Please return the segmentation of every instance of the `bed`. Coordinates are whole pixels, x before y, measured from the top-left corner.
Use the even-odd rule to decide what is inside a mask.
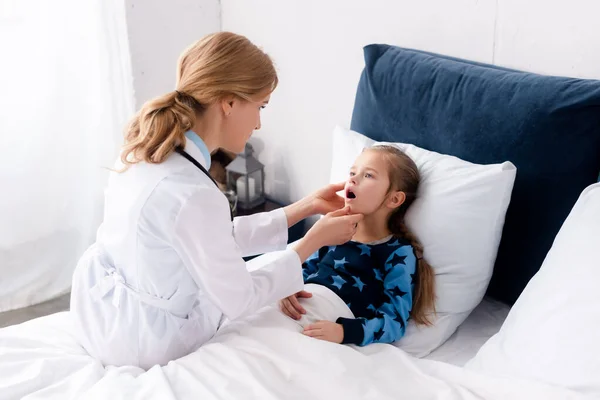
[[[545,346],[515,347],[511,329],[530,319],[537,297],[532,292],[544,286],[542,277],[558,269],[548,265],[577,239],[577,274],[596,274],[591,257],[597,246],[587,238],[600,238],[599,227],[589,222],[600,216],[600,190],[585,189],[594,182],[600,169],[600,112],[600,83],[594,82],[552,79],[385,45],[373,45],[365,47],[365,68],[357,93],[351,128],[366,135],[362,140],[401,142],[425,165],[452,165],[451,172],[465,167],[466,173],[443,175],[443,194],[456,192],[455,179],[467,177],[479,191],[482,187],[475,175],[513,178],[500,185],[504,193],[513,187],[512,198],[499,201],[487,233],[485,245],[497,248],[480,258],[487,264],[474,275],[471,267],[458,271],[454,260],[448,269],[435,272],[442,284],[461,288],[443,294],[439,321],[452,321],[434,333],[439,340],[420,356],[407,345],[374,344],[364,347],[338,345],[301,336],[299,325],[272,305],[237,321],[227,321],[211,341],[190,355],[147,371],[134,367],[104,367],[81,348],[72,335],[72,322],[68,312],[53,314],[0,330],[0,399],[8,399],[252,399],[558,399],[591,399],[600,397],[600,389],[594,379],[600,367],[584,357],[570,358],[573,381],[561,380],[563,364],[555,357],[552,371],[537,361],[541,351],[548,353],[553,342],[568,350],[570,345],[549,330],[534,338]],[[329,319],[349,309],[319,290],[305,305],[313,318]],[[549,153],[557,150],[579,151],[580,157],[557,166],[549,156],[531,154],[531,150],[544,145]],[[587,295],[586,304],[598,304],[597,291],[581,289],[591,280],[561,277],[561,282],[578,282],[572,287]],[[549,200],[553,208],[530,208],[558,184],[561,188],[561,198]],[[528,357],[527,370],[537,370],[533,376],[509,359],[511,349],[518,349],[521,356]],[[476,216],[488,212],[497,195],[478,205]],[[248,268],[257,268],[276,253],[252,259]],[[600,321],[599,312],[588,306],[586,320]],[[486,180],[485,195],[498,189],[497,180]],[[480,236],[461,245],[478,252]],[[523,234],[532,236],[527,249],[517,244]],[[592,349],[595,343],[586,335],[578,345]],[[422,205],[426,216],[436,206],[435,202]],[[574,310],[569,295],[559,304]],[[538,288],[530,289],[527,283],[535,274]],[[431,234],[443,232],[443,226],[434,224]],[[551,88],[535,94],[526,88]],[[516,178],[506,159],[516,163]],[[566,231],[556,236],[567,218]],[[545,314],[556,328],[560,322]],[[481,168],[475,163],[498,166]],[[453,213],[443,207],[441,215]],[[437,257],[435,248],[427,256]],[[493,351],[499,345],[504,354]],[[466,222],[456,229],[469,228]],[[515,273],[515,263],[523,269]],[[563,138],[566,129],[572,134]]]
[[[381,399],[402,397],[413,398],[484,399],[531,398],[557,399],[576,398],[574,393],[538,383],[488,377],[439,361],[419,360],[390,345],[373,345],[362,349],[336,345],[303,337],[293,327],[295,323],[285,317],[275,308],[266,308],[254,316],[227,326],[208,344],[195,353],[161,367],[156,366],[147,371],[132,367],[104,367],[85,353],[72,336],[72,327],[69,312],[61,312],[0,330],[0,392],[2,399],[77,399],[81,398],[142,399],[280,399],[313,398]],[[461,364],[476,351],[476,344],[486,339],[482,336],[494,332],[507,308],[494,303],[485,302],[447,343],[428,357]],[[485,326],[485,330],[474,329]]]
[[[472,312],[469,316],[443,344],[428,355],[424,357],[426,359],[439,361],[462,367],[477,354],[478,351],[486,341],[499,331],[510,310],[509,306],[490,297],[485,297],[482,301]]]

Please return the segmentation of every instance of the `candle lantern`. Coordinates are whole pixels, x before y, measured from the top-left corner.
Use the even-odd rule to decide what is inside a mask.
[[[264,165],[259,162],[253,155],[253,148],[248,142],[243,153],[238,154],[236,158],[228,164],[226,168],[227,174],[227,183],[228,189],[234,190],[237,194],[237,205],[240,209],[249,210],[265,202],[264,187]]]

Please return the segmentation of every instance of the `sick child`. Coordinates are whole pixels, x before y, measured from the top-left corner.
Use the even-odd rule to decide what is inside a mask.
[[[365,149],[353,163],[345,187],[345,201],[350,213],[363,214],[364,218],[359,222],[352,240],[342,245],[323,247],[306,260],[303,266],[304,284],[317,284],[327,287],[342,299],[354,314],[355,318],[339,318],[335,321],[319,321],[304,328],[304,334],[318,339],[339,343],[363,346],[372,343],[393,343],[404,335],[408,319],[412,318],[417,324],[429,325],[428,312],[434,312],[434,272],[423,256],[423,247],[405,225],[404,218],[407,210],[415,199],[420,180],[418,168],[409,156],[394,146],[380,145]],[[280,310],[297,321],[305,311],[297,298],[311,297],[310,293],[302,291],[280,301]]]

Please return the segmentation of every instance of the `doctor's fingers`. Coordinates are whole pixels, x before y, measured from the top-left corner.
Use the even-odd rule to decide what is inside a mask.
[[[363,214],[350,214],[352,215],[348,215],[341,217],[339,217],[347,220],[352,224],[356,224],[360,222],[364,217]]]

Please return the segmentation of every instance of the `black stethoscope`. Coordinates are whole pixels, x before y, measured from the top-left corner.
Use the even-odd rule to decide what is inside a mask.
[[[217,183],[205,168],[196,160],[186,152],[185,151],[181,146],[175,147],[175,151],[181,155],[189,161],[199,169],[218,187]],[[230,206],[230,217],[233,222],[233,211]]]

